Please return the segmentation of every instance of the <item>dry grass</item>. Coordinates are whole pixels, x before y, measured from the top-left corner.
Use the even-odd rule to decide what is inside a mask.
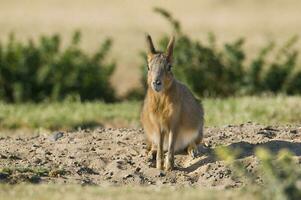
[[[144,33],[149,32],[156,38],[163,33],[171,31],[164,20],[152,12],[153,6],[159,6],[169,9],[183,24],[184,31],[188,33],[193,37],[199,39],[204,39],[209,31],[216,33],[220,42],[233,39],[245,35],[248,39],[246,47],[250,52],[262,45],[263,41],[271,38],[281,42],[294,34],[300,34],[301,24],[301,16],[300,12],[301,2],[297,0],[246,0],[242,1],[236,0],[193,0],[188,3],[183,1],[135,0],[130,1],[78,0],[73,1],[69,0],[60,1],[56,0],[26,0],[22,1],[14,0],[8,1],[0,0],[0,39],[6,39],[8,32],[15,32],[18,38],[36,37],[41,34],[48,34],[56,32],[62,33],[66,37],[75,29],[81,29],[84,35],[83,44],[84,49],[94,50],[104,37],[109,36],[114,38],[113,56],[117,61],[119,66],[113,81],[121,93],[130,87],[138,85],[139,70],[137,66],[140,62],[137,52],[144,47]]]

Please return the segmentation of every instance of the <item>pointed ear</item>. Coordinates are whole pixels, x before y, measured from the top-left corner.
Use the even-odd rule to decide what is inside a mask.
[[[169,43],[168,44],[166,52],[167,59],[171,64],[172,62],[173,53],[175,38],[173,35],[170,39]]]
[[[148,44],[148,49],[149,53],[154,54],[156,53],[155,47],[154,47],[151,36],[148,34],[146,36],[147,46]]]

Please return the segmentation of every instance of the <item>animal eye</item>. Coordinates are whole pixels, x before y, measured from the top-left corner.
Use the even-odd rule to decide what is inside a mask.
[[[173,65],[169,64],[167,66],[167,71],[170,71],[172,66]]]
[[[147,65],[147,69],[149,72],[150,68],[149,65]]]

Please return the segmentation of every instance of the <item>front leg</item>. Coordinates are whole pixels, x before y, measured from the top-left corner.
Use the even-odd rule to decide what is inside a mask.
[[[170,131],[169,133],[168,146],[167,159],[166,157],[165,169],[168,171],[173,170],[174,166],[174,149],[176,137],[176,135],[175,131]]]
[[[164,142],[164,136],[163,132],[159,131],[159,135],[158,138],[159,138],[157,151],[156,160],[156,168],[160,170],[164,169],[163,168],[164,154],[163,146]]]
[[[150,149],[147,156],[148,157],[148,161],[151,162],[151,161],[155,161],[156,157],[157,151],[156,145],[152,142],[150,146]]]

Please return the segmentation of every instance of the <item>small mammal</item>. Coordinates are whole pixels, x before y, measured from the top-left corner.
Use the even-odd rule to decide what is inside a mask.
[[[175,38],[171,36],[166,52],[160,52],[155,49],[150,35],[147,35],[147,42],[149,51],[147,59],[148,65],[147,83],[148,87],[144,101],[141,114],[141,120],[146,136],[147,141],[150,147],[149,156],[152,157],[156,155],[156,168],[163,170],[164,155],[164,151],[167,151],[167,155],[165,165],[165,170],[172,170],[174,167],[174,156],[175,152],[182,150],[186,148],[189,155],[194,157],[197,146],[202,140],[203,136],[203,119],[204,113],[202,105],[201,106],[186,86],[174,78],[172,71],[172,61]]]

